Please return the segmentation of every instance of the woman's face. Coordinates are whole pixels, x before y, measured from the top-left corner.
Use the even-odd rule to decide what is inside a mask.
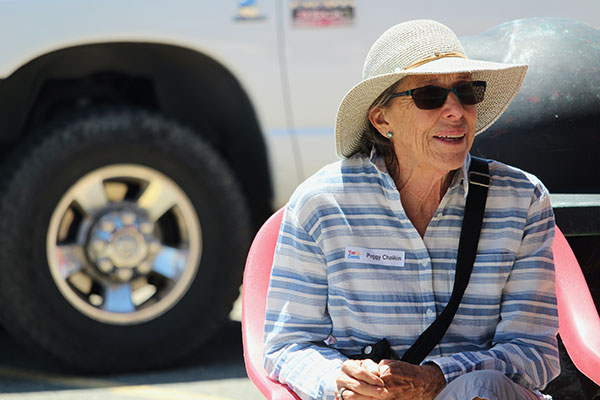
[[[371,122],[384,137],[390,130],[393,134],[391,140],[401,168],[422,168],[433,169],[446,173],[461,167],[472,145],[475,133],[476,119],[476,105],[462,105],[454,93],[450,92],[444,105],[438,109],[426,110],[417,108],[410,96],[395,97],[387,107],[375,107],[370,114]],[[452,88],[463,82],[471,81],[471,74],[444,74],[446,75],[408,76],[404,78],[396,89],[396,93],[429,85]]]

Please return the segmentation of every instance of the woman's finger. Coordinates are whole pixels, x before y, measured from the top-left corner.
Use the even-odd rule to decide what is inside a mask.
[[[379,365],[372,360],[370,359],[364,359],[366,360],[361,360],[361,366],[366,369],[372,373],[376,376],[379,377]]]
[[[387,396],[382,397],[378,395],[376,396],[372,396],[364,394],[362,394],[349,388],[346,388],[343,392],[343,400],[376,400],[385,399]],[[339,394],[339,390],[341,390],[341,387],[336,393],[337,399],[342,399],[342,398]]]
[[[382,380],[367,368],[373,368],[371,367],[363,366],[355,360],[349,360],[342,365],[341,373],[336,380],[338,390],[344,388],[348,389],[344,393],[344,400],[355,399],[359,400],[364,399],[382,399],[388,396],[388,392],[385,388]]]
[[[342,364],[342,373],[371,385],[382,387],[385,385],[382,379],[378,375],[375,370],[373,371],[368,368],[361,365],[362,364],[360,360],[348,360]]]

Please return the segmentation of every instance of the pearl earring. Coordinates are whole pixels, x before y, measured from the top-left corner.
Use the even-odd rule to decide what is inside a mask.
[[[389,131],[388,131],[386,135],[388,139],[391,139],[393,136],[393,132]]]

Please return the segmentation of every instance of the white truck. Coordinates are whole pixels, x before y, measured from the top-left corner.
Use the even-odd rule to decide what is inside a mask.
[[[600,5],[576,0],[562,7],[559,1],[506,1],[494,5],[471,1],[415,3],[378,0],[220,0],[0,0],[0,162],[0,320],[10,334],[67,365],[86,371],[118,371],[166,366],[199,348],[222,325],[239,293],[243,263],[253,232],[273,210],[283,205],[297,184],[326,163],[335,160],[333,129],[338,102],[360,78],[362,63],[371,43],[388,27],[404,20],[427,17],[444,22],[462,36],[474,35],[509,20],[540,15],[575,18],[597,26]]]

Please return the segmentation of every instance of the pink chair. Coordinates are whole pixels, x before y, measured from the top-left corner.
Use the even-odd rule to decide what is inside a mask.
[[[563,234],[557,227],[553,249],[556,273],[556,289],[558,302],[559,332],[566,349],[575,366],[585,375],[600,386],[600,320],[588,287],[577,260]]]
[[[263,345],[264,323],[266,304],[266,298],[276,243],[283,215],[283,209],[280,209],[266,221],[257,234],[251,246],[247,260],[244,275],[242,290],[242,330],[245,365],[248,375],[255,385],[267,399],[278,400],[294,400],[299,398],[285,386],[268,378],[263,366]]]
[[[559,330],[563,342],[575,366],[595,383],[600,385],[600,320],[589,290],[578,263],[569,245],[561,231],[557,228],[553,250],[556,270],[556,289],[558,300]],[[262,345],[267,291],[274,252],[283,214],[282,208],[267,220],[254,239],[247,259],[242,290],[242,329],[245,364],[249,377],[267,399],[280,400],[300,399],[286,387],[268,378],[263,367]]]

